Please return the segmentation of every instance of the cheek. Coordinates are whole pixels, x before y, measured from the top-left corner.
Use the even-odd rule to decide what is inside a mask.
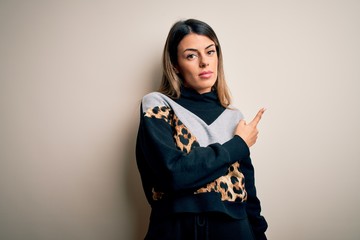
[[[193,64],[182,64],[184,65],[180,66],[180,73],[184,76],[190,76],[195,74],[196,73],[196,69],[194,68]]]
[[[215,58],[213,62],[215,68],[216,67],[217,69],[218,65],[218,58]]]

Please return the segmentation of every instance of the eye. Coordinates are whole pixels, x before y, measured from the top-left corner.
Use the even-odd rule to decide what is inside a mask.
[[[208,55],[212,55],[216,53],[216,51],[215,50],[211,50],[207,52]]]
[[[189,54],[185,57],[189,60],[192,60],[196,58],[198,56],[195,54]]]

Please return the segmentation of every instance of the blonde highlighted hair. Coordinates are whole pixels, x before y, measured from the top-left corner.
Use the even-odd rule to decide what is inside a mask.
[[[218,75],[212,90],[216,90],[221,105],[227,108],[230,105],[231,101],[229,90],[226,83],[224,74],[222,53],[220,44],[216,35],[212,28],[207,24],[201,21],[194,19],[189,19],[184,21],[179,21],[174,24],[170,30],[164,47],[162,59],[163,71],[162,79],[159,91],[160,92],[174,99],[180,98],[180,91],[183,81],[175,71],[175,67],[177,64],[177,48],[181,40],[187,35],[191,33],[206,36],[214,42],[216,47],[218,59]]]

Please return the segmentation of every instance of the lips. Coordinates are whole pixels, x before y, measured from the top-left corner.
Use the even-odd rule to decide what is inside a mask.
[[[199,76],[201,78],[210,78],[212,76],[213,72],[211,71],[204,71],[200,73]]]

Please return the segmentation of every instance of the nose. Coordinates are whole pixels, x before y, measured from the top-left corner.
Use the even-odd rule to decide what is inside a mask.
[[[206,63],[201,63],[200,66],[200,68],[204,68],[208,66],[210,64]]]
[[[200,64],[199,62],[200,68],[204,68],[208,66],[209,66],[209,64],[206,58],[202,57],[201,59],[200,57]]]

